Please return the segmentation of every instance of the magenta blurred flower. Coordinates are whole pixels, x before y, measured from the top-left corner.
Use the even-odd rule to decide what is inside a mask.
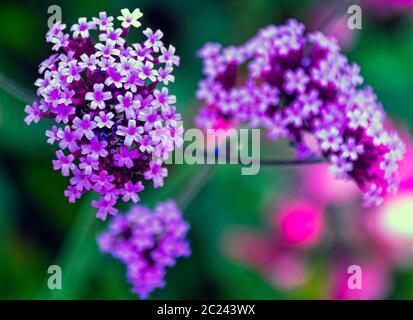
[[[332,270],[332,285],[329,298],[341,300],[371,300],[384,299],[388,293],[390,288],[390,270],[387,262],[380,259],[372,258],[361,260],[352,258],[347,260],[344,259],[336,262]],[[353,287],[353,279],[350,278],[357,273],[349,269],[349,267],[354,265],[360,268],[360,287]]]
[[[152,180],[155,188],[163,186],[163,180],[167,175],[167,169],[162,167],[163,163],[168,157],[168,153],[182,142],[177,122],[181,118],[174,106],[176,99],[165,86],[175,78],[171,75],[174,66],[180,63],[173,46],[165,47],[161,39],[163,35],[161,31],[154,32],[149,28],[143,31],[146,40],[126,46],[126,38],[130,27],[139,27],[142,14],[138,8],[132,12],[123,8],[121,18],[123,28],[114,28],[114,18],[102,12],[90,22],[85,18],[79,18],[78,23],[71,26],[72,36],[63,32],[67,25],[58,22],[46,33],[46,40],[54,45],[52,50],[57,52],[40,64],[39,71],[41,76],[35,83],[40,102],[26,107],[26,123],[38,122],[42,118],[54,119],[58,125],[47,131],[48,143],[58,142],[59,150],[56,154],[58,159],[53,161],[54,170],[61,170],[63,176],[83,177],[69,180],[71,184],[64,194],[73,202],[90,189],[100,193],[101,199],[91,204],[98,209],[97,217],[105,221],[107,214],[116,215],[117,211],[114,207],[119,197],[124,201],[139,201],[137,193],[143,190],[142,180]],[[92,32],[98,33],[99,42],[92,39]],[[162,140],[157,136],[162,131]]]
[[[325,205],[333,203],[340,203],[348,201],[353,201],[356,197],[357,199],[358,191],[357,185],[353,181],[345,180],[337,180],[328,172],[326,164],[317,164],[310,167],[300,168],[298,169],[300,174],[301,181],[300,182],[300,189],[304,196],[311,199],[316,203],[325,204]]]
[[[163,287],[165,283],[166,268],[174,266],[177,258],[190,256],[190,248],[186,237],[190,226],[182,219],[182,214],[173,201],[168,201],[158,204],[152,212],[144,206],[134,205],[129,212],[124,215],[118,215],[110,222],[108,230],[102,233],[98,238],[99,247],[102,252],[109,253],[115,258],[126,264],[128,278],[133,287],[132,291],[145,300],[154,289]]]
[[[371,88],[359,88],[363,83],[359,66],[349,63],[347,58],[340,52],[340,48],[335,39],[316,32],[305,35],[303,25],[294,20],[289,20],[286,25],[276,26],[271,25],[259,31],[257,35],[239,47],[231,46],[223,49],[220,44],[208,43],[198,52],[203,61],[203,69],[206,79],[201,81],[197,93],[197,98],[204,103],[196,119],[197,125],[203,128],[211,128],[222,119],[239,124],[248,124],[254,127],[262,126],[267,129],[268,135],[273,140],[288,137],[297,147],[298,157],[302,159],[305,146],[304,135],[309,133],[317,139],[318,153],[330,162],[330,170],[339,179],[353,179],[364,193],[366,206],[381,204],[384,197],[388,194],[396,191],[398,183],[397,166],[403,155],[404,145],[396,132],[386,130],[384,123],[385,115],[382,107]],[[249,71],[245,77],[239,70],[244,67]]]
[[[323,208],[314,205],[307,201],[294,200],[296,201],[285,202],[277,208],[275,216],[277,228],[283,241],[288,244],[299,246],[311,246],[317,244],[322,235],[324,225],[323,220]]]

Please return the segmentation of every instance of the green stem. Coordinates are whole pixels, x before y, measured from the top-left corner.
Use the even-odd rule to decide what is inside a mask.
[[[17,83],[11,80],[6,76],[2,73],[0,71],[0,88],[11,95],[23,102],[29,104],[31,104],[35,98],[32,95],[28,90],[21,86]]]
[[[75,293],[82,284],[82,280],[86,275],[84,271],[88,268],[88,264],[91,263],[91,259],[95,257],[96,246],[94,240],[95,234],[92,230],[95,225],[96,219],[93,208],[91,207],[90,203],[93,198],[92,195],[88,195],[85,199],[72,227],[64,242],[59,254],[56,260],[55,264],[61,267],[62,273],[62,290],[52,290],[48,288],[47,283],[48,276],[44,282],[43,286],[38,295],[39,299],[69,299],[74,297]]]
[[[201,169],[193,178],[190,182],[186,184],[181,193],[178,197],[177,202],[179,208],[184,212],[187,208],[207,183],[212,176],[213,166],[205,165]]]
[[[325,163],[326,159],[314,157],[309,158],[300,160],[301,159],[257,159],[259,158],[251,159],[247,159],[254,163],[259,163],[260,165],[273,166],[282,166],[299,165],[297,166]],[[219,160],[223,160],[231,164],[243,164],[236,158],[231,158],[230,156],[224,157],[215,156],[206,154],[202,160],[202,158],[199,160],[207,162],[207,159],[214,158],[214,162],[218,162]]]

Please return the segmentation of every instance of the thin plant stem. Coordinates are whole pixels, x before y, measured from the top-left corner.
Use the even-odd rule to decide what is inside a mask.
[[[305,165],[317,164],[324,163],[326,160],[323,158],[315,157],[311,157],[306,159],[258,159],[256,158],[248,159],[250,163],[259,163],[260,165],[273,166],[281,166],[300,165],[298,166]],[[219,161],[226,161],[226,163],[235,164],[244,164],[237,158],[231,158],[230,156],[224,157],[216,156],[209,154],[205,154],[204,157],[200,159],[200,163],[205,163],[209,159],[214,159],[215,163]]]
[[[97,219],[90,204],[93,195],[88,195],[85,199],[68,234],[65,239],[58,255],[56,259],[55,264],[61,267],[62,273],[62,290],[49,290],[47,284],[47,278],[43,283],[42,288],[39,292],[38,297],[40,299],[69,298],[73,298],[75,295],[76,288],[79,284],[77,279],[81,278],[83,275],[81,271],[76,269],[81,268],[82,263],[80,257],[84,255],[82,254],[86,248],[86,244],[90,239],[95,237],[91,233],[92,228]]]
[[[297,165],[299,166],[304,165],[308,165],[325,163],[325,160],[321,158],[310,158],[308,159],[299,160],[297,159],[287,159],[283,160],[273,159],[268,159],[260,160],[260,164],[263,165],[271,165],[278,166],[276,165],[284,166]]]
[[[188,184],[187,183],[179,196],[178,195],[177,203],[179,208],[184,212],[187,208],[207,183],[213,174],[213,166],[209,165],[206,165],[202,167]]]
[[[350,5],[357,4],[359,0],[340,0],[338,4],[330,8],[329,12],[320,19],[316,29],[321,29],[325,32],[327,33],[332,30],[330,30],[333,24],[335,19],[340,16],[347,13],[346,10]]]
[[[17,83],[10,79],[2,73],[0,71],[0,88],[24,103],[31,104],[35,98],[32,95],[28,90]]]

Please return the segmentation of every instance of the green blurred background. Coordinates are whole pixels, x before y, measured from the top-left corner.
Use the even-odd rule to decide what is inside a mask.
[[[0,88],[0,299],[13,299],[57,298],[64,299],[135,299],[126,280],[124,266],[107,255],[99,255],[95,241],[96,234],[107,224],[94,218],[94,209],[89,206],[87,196],[74,205],[68,203],[63,193],[68,180],[52,170],[51,161],[54,155],[54,148],[47,144],[44,132],[49,125],[46,121],[28,127],[23,123],[25,104]],[[165,42],[173,44],[181,58],[181,66],[177,69],[172,91],[178,98],[177,108],[182,113],[187,128],[193,126],[193,118],[199,106],[194,99],[194,93],[201,76],[201,62],[194,54],[206,41],[217,41],[225,45],[240,44],[255,34],[258,28],[271,24],[281,24],[290,16],[309,24],[322,5],[342,1],[290,0],[204,0],[200,1],[172,0],[98,1],[94,0],[48,1],[27,1],[23,2],[3,0],[0,5],[0,71],[2,75],[24,87],[34,94],[37,65],[50,54],[50,46],[43,40],[47,29],[47,8],[53,4],[61,5],[64,23],[70,25],[76,22],[78,17],[94,17],[100,10],[116,17],[122,8],[140,8],[144,14],[142,21],[144,27],[159,28],[165,33]],[[225,257],[222,253],[220,241],[227,227],[240,224],[261,228],[265,215],[285,189],[294,183],[294,170],[286,168],[262,168],[260,174],[255,176],[241,176],[239,166],[216,166],[207,175],[208,181],[183,214],[191,224],[190,239],[193,253],[190,258],[180,260],[175,268],[168,271],[166,288],[156,291],[150,298],[159,299],[210,298],[249,299],[322,298],[324,293],[324,273],[322,265],[309,286],[301,290],[287,293],[271,285],[262,277],[250,269]],[[390,116],[413,129],[413,22],[408,14],[379,20],[364,13],[362,31],[352,31],[353,41],[344,50],[352,61],[360,63],[365,81],[372,85]],[[150,206],[159,201],[177,197],[185,191],[185,186],[203,167],[180,165],[171,169],[164,189],[144,191],[141,202]],[[57,263],[63,268],[63,290],[51,291],[47,289],[47,267]],[[404,284],[391,295],[397,298],[413,298],[413,276],[408,271],[399,281]],[[264,153],[282,157],[284,152],[276,144],[263,144]]]

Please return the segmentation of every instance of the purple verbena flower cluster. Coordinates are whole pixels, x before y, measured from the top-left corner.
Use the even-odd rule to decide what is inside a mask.
[[[40,64],[39,71],[41,77],[35,83],[40,102],[26,107],[26,123],[38,122],[42,118],[54,119],[57,123],[45,133],[50,144],[57,142],[59,149],[56,153],[57,159],[53,161],[54,170],[60,170],[63,176],[71,176],[70,185],[65,192],[70,202],[75,202],[86,191],[93,190],[101,194],[100,200],[91,202],[93,206],[98,209],[97,217],[105,221],[107,214],[116,215],[117,211],[114,207],[119,197],[124,201],[139,202],[138,192],[144,189],[142,180],[152,180],[155,188],[163,186],[163,180],[167,175],[167,169],[162,167],[163,161],[167,159],[168,153],[181,144],[183,128],[177,124],[181,117],[175,107],[176,97],[169,94],[167,86],[169,82],[174,82],[173,67],[179,65],[179,57],[175,55],[175,48],[171,45],[167,48],[161,40],[163,33],[158,29],[155,33],[149,28],[143,31],[146,40],[130,45],[126,45],[126,37],[131,26],[139,28],[142,14],[137,8],[132,13],[127,9],[122,9],[122,16],[117,19],[122,21],[122,28],[115,28],[113,18],[102,12],[90,22],[85,18],[79,18],[78,23],[71,26],[72,36],[64,33],[65,25],[58,22],[46,33],[46,40],[53,45],[52,51],[57,51]],[[91,34],[95,30],[98,34],[95,42]]]
[[[145,207],[137,205],[133,206],[127,214],[116,216],[110,223],[108,230],[102,233],[98,238],[98,243],[101,251],[107,253],[120,260],[127,265],[127,272],[128,278],[133,287],[133,291],[143,299],[147,298],[150,292],[165,285],[164,278],[166,272],[166,268],[174,266],[177,257],[186,257],[190,255],[190,249],[188,241],[185,239],[190,226],[182,219],[182,214],[173,201],[168,201],[158,204],[152,212]]]
[[[306,144],[304,137],[309,134],[317,138],[318,150],[331,164],[331,170],[338,178],[355,180],[365,195],[365,205],[380,204],[387,193],[396,191],[398,184],[398,164],[402,159],[405,147],[397,133],[385,129],[385,114],[372,89],[359,87],[363,82],[358,65],[349,63],[347,58],[342,54],[336,40],[319,32],[304,34],[304,26],[295,20],[290,20],[283,26],[269,26],[259,31],[257,35],[243,45],[222,48],[220,44],[208,43],[198,52],[203,61],[203,69],[206,79],[201,81],[197,93],[197,98],[204,103],[196,119],[197,125],[203,128],[214,128],[216,123],[228,122],[266,128],[269,139],[289,138],[297,150],[297,157],[302,158],[310,156],[312,148]]]

